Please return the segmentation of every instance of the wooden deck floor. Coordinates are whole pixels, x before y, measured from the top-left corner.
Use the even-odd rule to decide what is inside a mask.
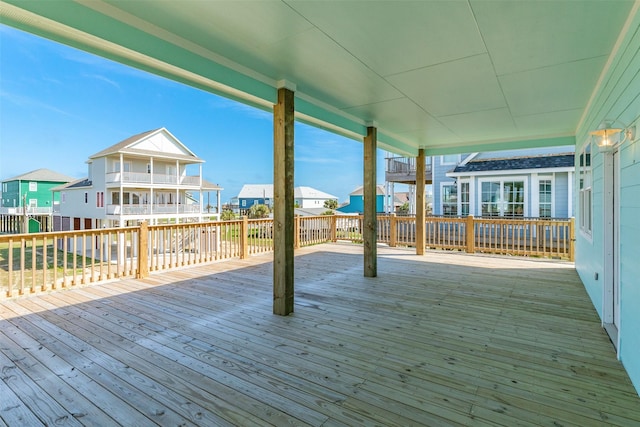
[[[143,280],[127,280],[0,303],[0,425],[19,426],[54,425],[136,426],[155,425],[276,425],[353,426],[382,425],[625,426],[640,425],[640,400],[616,357],[571,264],[437,252],[418,257],[408,250],[379,247],[379,278],[363,278],[361,245],[331,244],[299,249],[296,259],[296,312],[289,317],[272,316],[271,254],[158,274]]]

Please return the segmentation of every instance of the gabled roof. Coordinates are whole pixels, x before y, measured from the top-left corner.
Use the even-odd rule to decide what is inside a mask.
[[[575,160],[573,153],[563,153],[560,154],[504,158],[473,160],[463,165],[457,166],[451,173],[456,174],[495,171],[522,170],[535,169],[573,168]]]
[[[313,188],[306,186],[302,186],[294,188],[294,197],[297,199],[338,199],[337,197],[332,195]]]
[[[89,159],[93,159],[120,153],[127,154],[161,157],[165,157],[175,159],[190,160],[196,162],[204,162],[199,158],[189,149],[166,129],[165,127],[148,131],[130,137],[96,153],[90,156]],[[135,147],[142,142],[159,133],[163,133],[175,144],[185,151],[187,154],[168,153]]]
[[[21,175],[16,176],[2,181],[3,182],[15,181],[19,180],[30,181],[44,181],[66,183],[70,182],[74,180],[74,178],[67,176],[45,168],[34,170]]]
[[[385,195],[385,190],[384,185],[377,184],[376,189],[376,194],[379,195]],[[360,186],[350,193],[350,195],[363,195],[363,186]]]

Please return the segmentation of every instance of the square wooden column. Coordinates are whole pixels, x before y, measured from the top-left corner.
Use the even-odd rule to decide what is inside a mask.
[[[274,107],[274,190],[273,213],[274,222],[273,239],[274,249],[273,272],[273,313],[285,316],[293,312],[294,306],[294,92],[286,88],[278,89],[277,103]]]
[[[364,248],[364,277],[377,277],[377,220],[376,197],[377,197],[376,168],[377,128],[373,127],[368,127],[366,136],[364,139],[364,180],[363,184],[364,212],[363,231],[362,229]]]
[[[425,228],[425,158],[424,149],[419,149],[418,155],[416,161],[416,255],[423,255],[425,251],[425,241],[426,239]]]

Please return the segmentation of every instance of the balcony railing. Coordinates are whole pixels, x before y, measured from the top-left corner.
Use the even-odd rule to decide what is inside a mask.
[[[398,157],[392,157],[390,158],[386,158],[385,180],[391,182],[409,183],[408,184],[416,182],[416,158]],[[427,157],[425,160],[425,170],[423,178],[425,182],[432,182],[432,170],[431,157]]]
[[[245,216],[242,220],[147,226],[145,222],[136,227],[86,230],[0,236],[0,299],[111,279],[132,276],[144,277],[150,272],[232,258],[245,258],[252,255],[273,251],[273,221],[269,219],[249,220]],[[426,232],[426,247],[461,251],[557,258],[573,260],[574,219],[513,219],[477,218],[470,217],[427,217],[425,222]],[[294,248],[340,240],[362,242],[363,216],[335,216],[295,217]],[[378,216],[378,241],[394,246],[416,246],[416,218],[391,216]]]
[[[200,183],[200,176],[178,176],[171,174],[154,174],[134,172],[113,172],[106,174],[106,182],[109,183],[138,184],[149,184],[170,185],[198,186]]]
[[[201,213],[200,206],[197,204],[142,204],[130,204],[128,205],[107,205],[107,214],[112,215],[129,215],[174,214],[194,214]]]
[[[27,215],[45,215],[50,214],[54,211],[52,207],[35,207],[27,206],[26,211]],[[24,208],[20,207],[0,207],[0,214],[11,215],[24,215]],[[56,207],[59,205],[55,205]]]

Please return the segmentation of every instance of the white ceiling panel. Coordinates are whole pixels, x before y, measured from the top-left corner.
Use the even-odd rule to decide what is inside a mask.
[[[585,60],[576,61],[498,77],[512,114],[519,116],[566,110],[579,108],[585,106],[591,93],[587,88],[594,86],[607,58],[603,56]]]
[[[487,110],[505,107],[506,104],[493,69],[490,59],[486,53],[466,58],[391,76],[387,79],[407,96],[435,117],[464,113],[481,110]]]
[[[335,40],[347,51],[382,76],[386,76],[474,55],[485,52],[485,48],[468,3],[463,1],[436,2],[430,1],[407,2],[399,1],[354,1],[342,2],[338,5],[320,1],[293,1],[288,3],[322,31]]]
[[[455,133],[462,139],[467,139],[474,136],[479,129],[491,139],[504,139],[515,135],[519,136],[511,114],[507,108],[499,108],[499,109],[480,111],[441,117],[438,119],[450,129],[455,129]]]

